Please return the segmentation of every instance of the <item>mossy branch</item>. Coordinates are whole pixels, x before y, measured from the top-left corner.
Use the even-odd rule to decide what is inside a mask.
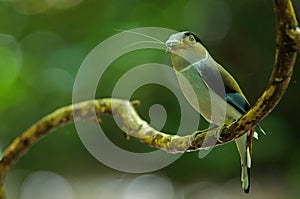
[[[226,143],[242,135],[255,126],[274,109],[284,94],[287,88],[291,78],[294,64],[296,59],[297,51],[300,51],[300,32],[291,0],[275,0],[275,12],[277,17],[276,38],[276,50],[274,67],[267,88],[252,108],[243,116],[238,120],[229,125],[201,132],[195,132],[189,135],[185,136],[170,135],[157,131],[148,125],[148,123],[140,118],[135,109],[137,102],[129,102],[128,100],[114,99],[103,99],[86,101],[61,108],[44,117],[24,132],[21,136],[16,138],[4,152],[0,164],[0,199],[4,199],[4,191],[3,184],[6,174],[15,162],[24,154],[29,150],[31,146],[44,136],[63,125],[74,122],[74,115],[76,115],[75,119],[97,122],[101,119],[101,115],[106,113],[113,114],[119,118],[122,123],[122,130],[129,135],[135,137],[146,144],[151,146],[156,147],[171,153],[181,153],[193,150],[199,150],[205,147],[211,147]],[[221,139],[216,142],[216,134],[221,133]],[[96,111],[97,118],[93,117]]]

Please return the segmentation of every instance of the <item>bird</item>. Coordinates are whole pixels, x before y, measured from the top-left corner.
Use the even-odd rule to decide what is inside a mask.
[[[184,94],[187,99],[196,110],[211,124],[218,126],[224,124],[224,121],[233,121],[238,119],[250,109],[250,105],[237,82],[229,72],[228,72],[217,62],[213,58],[204,46],[202,42],[195,33],[188,31],[183,31],[171,35],[165,43],[168,52],[170,52],[172,65],[175,71]],[[253,128],[241,136],[235,139],[235,141],[241,161],[241,180],[242,188],[245,193],[249,193],[250,187],[250,173],[252,153],[252,138],[256,135]],[[187,82],[195,94],[193,96],[190,91],[186,91],[188,87]]]

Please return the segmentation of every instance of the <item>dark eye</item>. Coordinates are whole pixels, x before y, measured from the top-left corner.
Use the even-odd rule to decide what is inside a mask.
[[[194,42],[195,42],[195,39],[193,35],[190,35],[189,37],[189,41]]]

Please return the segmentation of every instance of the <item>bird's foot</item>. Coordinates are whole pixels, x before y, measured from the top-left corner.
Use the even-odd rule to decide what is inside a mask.
[[[223,124],[223,125],[216,126],[218,125],[216,125],[212,128],[215,128],[215,136],[217,141],[221,143],[223,143],[221,133],[222,133],[222,129],[225,127],[229,126],[231,124],[237,120],[233,119],[228,119],[230,120],[226,120]]]
[[[215,136],[216,140],[220,143],[223,143],[221,135],[223,126],[216,126],[215,129]]]

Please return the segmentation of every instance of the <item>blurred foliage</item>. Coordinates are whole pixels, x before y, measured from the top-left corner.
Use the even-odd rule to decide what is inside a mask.
[[[119,32],[114,29],[127,29],[151,26],[168,28],[180,31],[189,30],[197,33],[212,55],[230,71],[237,80],[252,103],[258,98],[266,86],[273,64],[275,41],[275,21],[272,2],[256,0],[250,1],[220,0],[214,1],[208,0],[170,1],[146,0],[142,1],[134,0],[99,0],[0,0],[0,149],[4,149],[20,133],[44,115],[57,108],[71,103],[73,84],[77,72],[88,53],[102,41]],[[294,75],[289,88],[279,105],[262,123],[267,135],[260,135],[260,139],[254,142],[254,155],[252,177],[257,178],[267,176],[289,186],[294,191],[300,183],[300,152],[298,140],[298,115],[300,111],[299,72],[297,61]],[[39,142],[18,163],[14,169],[31,170],[45,169],[69,173],[88,172],[102,173],[107,172],[116,173],[117,172],[101,164],[88,153],[82,145],[73,124],[58,130]],[[203,159],[197,158],[197,152],[186,154],[174,163],[160,171],[168,176],[175,182],[185,183],[203,180],[221,182],[240,175],[239,157],[234,144],[230,144],[216,148]],[[169,54],[152,50],[144,50],[127,54],[115,61],[100,80],[97,92],[97,98],[109,97],[115,84],[124,73],[137,65],[152,62],[170,64]],[[149,119],[148,111],[152,104],[163,104],[168,116],[163,132],[176,132],[180,119],[178,103],[174,95],[165,88],[157,85],[150,85],[139,88],[131,98],[142,100],[142,105],[137,109],[144,119]],[[103,127],[109,138],[120,147],[133,151],[148,151],[155,150],[133,140],[126,141],[110,116],[105,116]],[[300,3],[295,1],[295,9],[300,17]],[[205,127],[206,123],[199,126]]]

